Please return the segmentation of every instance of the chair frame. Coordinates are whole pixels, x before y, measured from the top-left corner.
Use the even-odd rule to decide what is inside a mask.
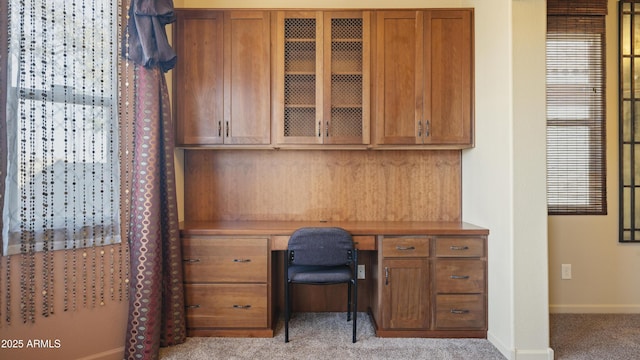
[[[357,276],[358,262],[358,252],[353,243],[353,239],[351,239],[352,243],[351,254],[351,261],[348,265],[351,271],[351,275],[350,279],[346,281],[322,282],[292,281],[289,277],[289,267],[291,264],[292,256],[294,252],[288,248],[285,252],[284,263],[284,293],[285,311],[284,315],[285,335],[285,343],[289,343],[289,323],[291,315],[291,295],[292,291],[291,286],[295,284],[324,285],[341,284],[347,283],[348,287],[347,302],[347,321],[351,321],[353,310],[353,320],[352,324],[353,328],[352,342],[355,343],[357,338],[357,286],[358,280]],[[342,228],[311,228],[307,227],[296,230],[291,237],[293,237],[298,231],[310,229],[321,230],[337,229],[342,231],[350,237],[352,236]],[[353,303],[352,300],[352,290],[353,292]]]

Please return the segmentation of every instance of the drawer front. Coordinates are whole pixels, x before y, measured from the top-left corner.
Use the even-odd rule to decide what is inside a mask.
[[[229,284],[185,284],[185,300],[187,327],[192,328],[267,328],[267,284],[259,284],[234,285]]]
[[[359,235],[357,236],[353,236],[354,245],[356,249],[361,250],[376,250],[376,247],[375,236],[371,235]]]
[[[486,328],[485,295],[437,295],[436,300],[436,306],[435,325],[436,329],[465,329],[482,330]]]
[[[383,237],[382,244],[383,257],[429,257],[429,239],[425,237]]]
[[[182,241],[184,272],[185,283],[201,283],[224,282],[228,283],[247,282],[266,282],[268,269],[268,239],[243,238],[223,239],[202,239],[184,238]]]
[[[484,248],[484,239],[477,237],[448,237],[444,238],[439,238],[435,239],[435,256],[440,257],[483,257],[485,253]]]
[[[485,262],[480,260],[435,260],[435,267],[436,293],[484,293],[485,289]]]
[[[375,236],[371,235],[354,235],[353,238],[354,245],[356,249],[361,250],[376,250]],[[286,235],[275,235],[271,237],[271,250],[287,250],[287,247],[290,236]]]

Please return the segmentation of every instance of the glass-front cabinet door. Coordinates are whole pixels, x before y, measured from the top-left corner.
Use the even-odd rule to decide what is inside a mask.
[[[370,57],[369,12],[282,11],[278,13],[276,39],[277,46],[276,65],[277,89],[274,113],[278,124],[276,137],[278,144],[367,144],[369,140],[369,71]]]

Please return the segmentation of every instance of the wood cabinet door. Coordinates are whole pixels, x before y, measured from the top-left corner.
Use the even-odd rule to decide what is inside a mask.
[[[429,268],[427,259],[385,259],[383,268],[382,281],[383,290],[382,313],[382,328],[387,329],[428,329],[430,322]]]
[[[174,73],[174,79],[173,88],[175,101],[174,105],[176,129],[176,142],[178,146],[208,144],[220,144],[224,141],[222,136],[223,116],[223,11],[178,11],[173,43],[178,59]]]
[[[376,32],[376,80],[377,84],[376,107],[376,127],[375,131],[377,144],[422,144],[422,134],[419,133],[422,119],[424,74],[423,29],[423,12],[419,11],[377,11]]]
[[[321,144],[323,139],[323,108],[322,103],[323,99],[321,75],[322,71],[322,11],[278,11],[277,16],[275,36],[276,40],[276,94],[274,106],[274,116],[278,123],[276,139],[278,144]]]
[[[472,10],[457,10],[389,11],[380,11],[377,16],[376,91],[376,118],[375,139],[377,145],[406,145],[415,144],[473,146],[473,27]]]
[[[472,131],[473,127],[473,80],[472,61],[473,47],[471,10],[433,10],[425,12],[424,39],[424,58],[428,59],[424,65],[425,80],[423,126],[424,140],[425,144],[464,144],[473,145]]]
[[[224,29],[224,144],[269,144],[271,132],[270,89],[270,11],[250,11],[225,11]]]
[[[323,124],[323,144],[369,144],[370,98],[370,11],[339,11],[324,13],[323,42],[324,65],[323,70],[324,119]]]

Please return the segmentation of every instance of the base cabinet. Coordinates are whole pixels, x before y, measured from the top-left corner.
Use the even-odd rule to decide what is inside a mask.
[[[426,236],[422,237],[410,236],[378,236],[378,248],[383,250],[378,253],[378,289],[374,293],[372,312],[377,328],[377,335],[384,337],[486,337],[487,323],[486,236]]]
[[[270,284],[268,279],[269,269],[268,238],[216,237],[182,237],[184,273],[185,304],[188,336],[274,336],[270,320],[271,316],[269,292]]]
[[[384,308],[382,321],[383,327],[391,329],[420,329],[429,327],[429,293],[428,288],[429,280],[428,261],[424,259],[388,259],[384,261],[385,277],[383,288]]]

